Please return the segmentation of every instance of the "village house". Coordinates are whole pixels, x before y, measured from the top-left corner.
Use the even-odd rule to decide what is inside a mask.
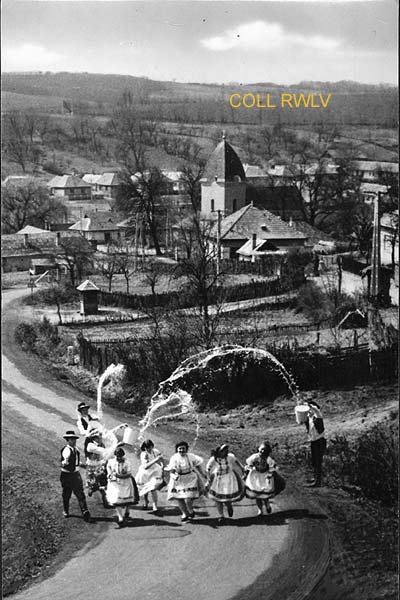
[[[70,231],[81,234],[83,237],[94,245],[103,244],[117,243],[121,241],[123,236],[123,230],[117,223],[117,221],[110,212],[95,212],[86,214],[69,228]]]
[[[380,195],[381,198],[387,198],[389,194],[389,190],[387,185],[385,185],[373,182],[362,182],[360,186],[360,193],[363,199],[366,204],[373,204],[376,198]]]
[[[186,185],[183,179],[183,173],[180,171],[170,171],[162,169],[161,171],[165,179],[165,189],[164,194],[167,195],[180,194],[184,194],[187,192]]]
[[[106,172],[98,178],[95,185],[96,191],[104,195],[104,199],[112,200],[116,199],[120,191],[122,186],[122,182],[120,174],[116,172]]]
[[[391,177],[398,177],[399,171],[399,166],[397,162],[380,161],[358,160],[354,160],[351,164],[353,172],[353,175],[360,177],[362,181],[371,182],[384,183],[386,178]]]
[[[46,270],[56,268],[57,262],[54,257],[60,252],[61,236],[70,236],[69,232],[53,232],[35,227],[31,226],[27,226],[16,233],[12,234],[5,234],[1,236],[1,263],[3,272],[18,271],[26,271],[31,270],[31,275],[36,275],[42,273]]]
[[[91,199],[91,185],[74,175],[63,175],[61,176],[56,176],[50,180],[47,184],[51,195],[58,197],[65,200],[84,200]]]
[[[219,244],[222,258],[237,258],[238,253],[243,258],[258,255],[262,252],[275,253],[281,253],[293,248],[297,249],[304,248],[307,236],[298,230],[291,224],[286,223],[279,217],[268,211],[249,204],[222,219],[220,223],[214,223],[210,236],[210,243],[215,246]]]
[[[103,176],[100,174],[87,173],[82,176],[82,181],[83,181],[91,186],[92,197],[96,192],[97,190],[97,184],[98,180]]]

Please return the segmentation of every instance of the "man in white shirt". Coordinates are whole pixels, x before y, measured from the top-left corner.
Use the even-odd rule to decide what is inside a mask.
[[[61,449],[61,471],[60,480],[62,488],[63,508],[63,514],[65,518],[69,517],[69,504],[72,493],[76,496],[84,519],[86,521],[90,521],[90,514],[88,509],[81,476],[78,469],[80,462],[80,454],[76,447],[76,441],[79,437],[71,429],[63,436],[66,441],[66,445]]]
[[[326,449],[326,441],[324,433],[324,424],[320,407],[316,402],[311,401],[307,402],[309,408],[308,417],[305,423],[311,447],[311,461],[314,474],[314,478],[308,482],[310,487],[321,487],[322,475],[322,465],[323,459]]]

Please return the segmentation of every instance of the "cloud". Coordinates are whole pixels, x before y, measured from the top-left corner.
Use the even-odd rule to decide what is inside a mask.
[[[22,70],[26,71],[33,70],[46,70],[57,65],[64,57],[57,53],[47,49],[40,45],[36,45],[27,43],[17,47],[11,48],[3,48],[2,58],[3,70],[13,70],[18,71]]]
[[[317,35],[309,36],[288,32],[278,23],[270,23],[263,21],[256,21],[256,22],[241,24],[237,28],[228,30],[217,36],[201,40],[201,44],[207,49],[215,51],[224,51],[236,48],[244,50],[272,50],[270,49],[292,46],[298,46],[311,49],[331,50],[339,46],[339,41],[332,38]]]

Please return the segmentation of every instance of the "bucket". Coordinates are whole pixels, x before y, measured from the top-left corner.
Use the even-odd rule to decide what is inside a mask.
[[[299,424],[304,423],[306,422],[308,417],[309,407],[308,405],[296,405],[295,410],[296,422]]]
[[[133,429],[129,427],[126,427],[124,430],[123,439],[123,443],[125,444],[134,445],[135,441],[135,433]]]

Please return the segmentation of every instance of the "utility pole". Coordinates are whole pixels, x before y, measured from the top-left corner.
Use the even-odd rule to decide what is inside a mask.
[[[380,237],[380,210],[381,192],[378,192],[374,204],[373,234],[371,260],[371,273],[370,296],[373,302],[377,305],[379,299],[381,283],[381,276],[380,272],[381,266]]]
[[[217,270],[217,276],[221,275],[220,274],[221,244],[221,222],[222,218],[221,215],[221,210],[217,210],[217,262],[216,266]]]
[[[371,261],[371,270],[369,291],[368,312],[368,325],[369,353],[370,369],[373,369],[372,358],[372,352],[379,350],[384,346],[383,323],[379,313],[379,306],[381,295],[381,276],[380,271],[381,267],[380,244],[380,192],[375,199],[374,208],[373,231]]]
[[[134,269],[135,273],[137,271],[138,253],[138,247],[139,233],[138,229],[139,225],[139,220],[138,213],[136,213],[135,218],[135,227],[134,248]]]

